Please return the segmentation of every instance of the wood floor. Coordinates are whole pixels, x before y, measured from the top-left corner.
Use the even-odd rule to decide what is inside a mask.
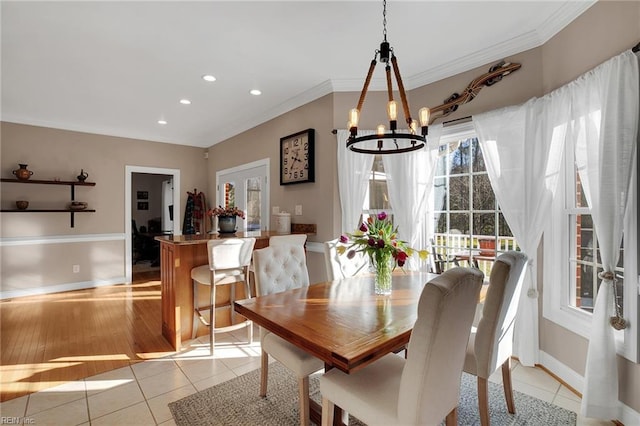
[[[173,353],[172,346],[161,336],[161,309],[159,271],[135,274],[132,285],[116,285],[84,290],[4,300],[0,302],[0,401],[4,401],[70,381],[80,379],[124,366]]]

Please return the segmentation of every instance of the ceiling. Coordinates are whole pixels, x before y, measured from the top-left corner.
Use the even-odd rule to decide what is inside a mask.
[[[382,1],[372,1],[154,1],[120,2],[73,1],[13,2],[1,0],[1,119],[5,121],[202,147],[206,148],[333,91],[360,91],[369,64],[382,39]],[[595,0],[564,1],[387,1],[387,37],[395,52],[407,90],[540,46],[589,7]],[[371,90],[382,88],[384,73],[378,66]],[[213,74],[217,80],[209,84],[201,79],[204,74]],[[259,97],[248,93],[254,88],[263,91]],[[190,99],[191,105],[179,104],[180,99]]]

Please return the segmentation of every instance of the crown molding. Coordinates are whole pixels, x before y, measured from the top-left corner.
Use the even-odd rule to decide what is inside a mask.
[[[207,142],[210,146],[237,135],[258,125],[259,125],[324,96],[335,92],[333,85],[331,80],[327,80],[305,91],[294,97],[286,100],[265,112],[247,119],[239,120],[228,125],[220,131],[213,134],[209,134]]]

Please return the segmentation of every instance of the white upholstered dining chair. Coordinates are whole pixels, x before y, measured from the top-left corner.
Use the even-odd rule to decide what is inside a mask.
[[[446,418],[447,425],[456,424],[462,370],[469,333],[484,275],[481,271],[471,268],[452,268],[426,283],[418,303],[418,314],[410,339],[407,359],[394,354],[390,354],[351,374],[346,374],[336,368],[326,372],[320,379],[320,390],[322,394],[322,426],[333,425],[334,404],[369,425],[436,425]]]
[[[337,248],[341,245],[340,238],[324,242],[324,246],[325,264],[328,281],[351,277],[368,272],[369,262],[367,256],[357,252],[353,259],[348,259],[346,254],[339,254]]]
[[[274,235],[270,236],[268,246],[274,246],[278,245],[287,244],[300,245],[304,249],[305,243],[306,245],[307,235],[305,234],[283,234],[281,235]],[[249,269],[249,275],[254,274],[254,284],[255,282],[255,265],[252,259]]]
[[[252,252],[255,244],[255,238],[229,238],[227,239],[212,239],[207,241],[208,264],[196,267],[191,270],[191,276],[193,283],[193,297],[194,315],[192,333],[192,338],[196,338],[198,326],[200,322],[209,327],[210,353],[213,354],[214,346],[214,333],[231,331],[247,326],[248,342],[252,343],[253,329],[253,323],[249,320],[233,324],[234,313],[233,306],[235,295],[235,283],[243,282],[247,299],[251,294],[248,279],[248,269],[251,259]],[[215,327],[215,308],[216,287],[222,285],[231,285],[230,295],[231,313],[232,324],[224,327]],[[199,306],[198,288],[204,285],[210,288],[209,303],[205,306]],[[209,322],[205,319],[201,313],[203,311],[209,311]]]
[[[515,413],[515,407],[513,399],[510,364],[512,352],[514,328],[515,320],[526,269],[527,257],[523,252],[510,251],[499,255],[493,265],[481,315],[472,328],[467,348],[464,371],[477,376],[477,382],[480,418],[482,426],[490,425],[488,406],[488,379],[491,374],[501,367],[506,402],[509,413]]]
[[[257,296],[261,296],[307,286],[309,285],[309,279],[304,248],[299,244],[276,244],[254,252],[255,279]],[[271,332],[261,328],[261,370],[260,395],[265,397],[267,390],[269,354],[295,374],[298,380],[300,416],[300,425],[309,425],[309,375],[323,368],[325,363]]]

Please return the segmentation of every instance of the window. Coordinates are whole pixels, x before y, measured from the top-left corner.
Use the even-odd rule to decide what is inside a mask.
[[[495,258],[500,252],[517,249],[517,244],[499,207],[488,177],[481,149],[477,138],[471,137],[441,143],[433,184],[434,214],[434,235],[432,251],[435,262],[440,262],[435,269],[444,270],[457,265],[470,265],[478,267],[488,278]]]
[[[495,258],[500,252],[519,249],[517,244],[500,210],[490,184],[481,150],[472,125],[450,127],[446,136],[441,139],[438,162],[436,168],[431,196],[433,217],[432,221],[426,221],[422,233],[422,241],[428,241],[426,237],[432,234],[433,238],[425,248],[431,253],[427,261],[420,264],[420,269],[441,272],[457,265],[474,266],[482,270],[488,279]],[[386,176],[381,155],[376,155],[373,162],[369,183],[369,190],[363,206],[363,220],[382,211],[388,212],[393,221],[393,214],[388,195]]]
[[[544,246],[544,266],[543,279],[545,290],[543,294],[543,316],[556,323],[586,338],[590,336],[590,327],[593,308],[601,281],[597,274],[603,271],[597,234],[594,228],[590,209],[582,190],[582,185],[575,166],[574,147],[567,144],[565,149],[562,175],[550,214],[550,219],[543,236]],[[632,197],[628,204],[618,262],[614,271],[616,276],[615,295],[622,314],[631,325],[626,329],[615,333],[618,353],[634,362],[638,362],[637,295],[638,254],[637,247],[637,198],[638,194],[637,175],[634,175],[630,190]]]
[[[571,198],[566,212],[571,231],[569,235],[571,255],[568,259],[570,275],[569,280],[569,296],[568,305],[592,313],[595,300],[601,280],[597,276],[603,271],[599,251],[597,236],[587,202],[584,196],[578,172],[574,167],[571,186],[575,190],[570,192]],[[615,293],[616,301],[623,315],[624,297],[624,242],[620,249],[618,264],[615,271],[616,278]]]
[[[377,215],[379,213],[383,211],[393,220],[393,213],[390,205],[386,178],[386,174],[384,170],[383,160],[381,155],[375,155],[369,180],[369,189],[364,201],[362,221],[366,221],[369,216]]]

